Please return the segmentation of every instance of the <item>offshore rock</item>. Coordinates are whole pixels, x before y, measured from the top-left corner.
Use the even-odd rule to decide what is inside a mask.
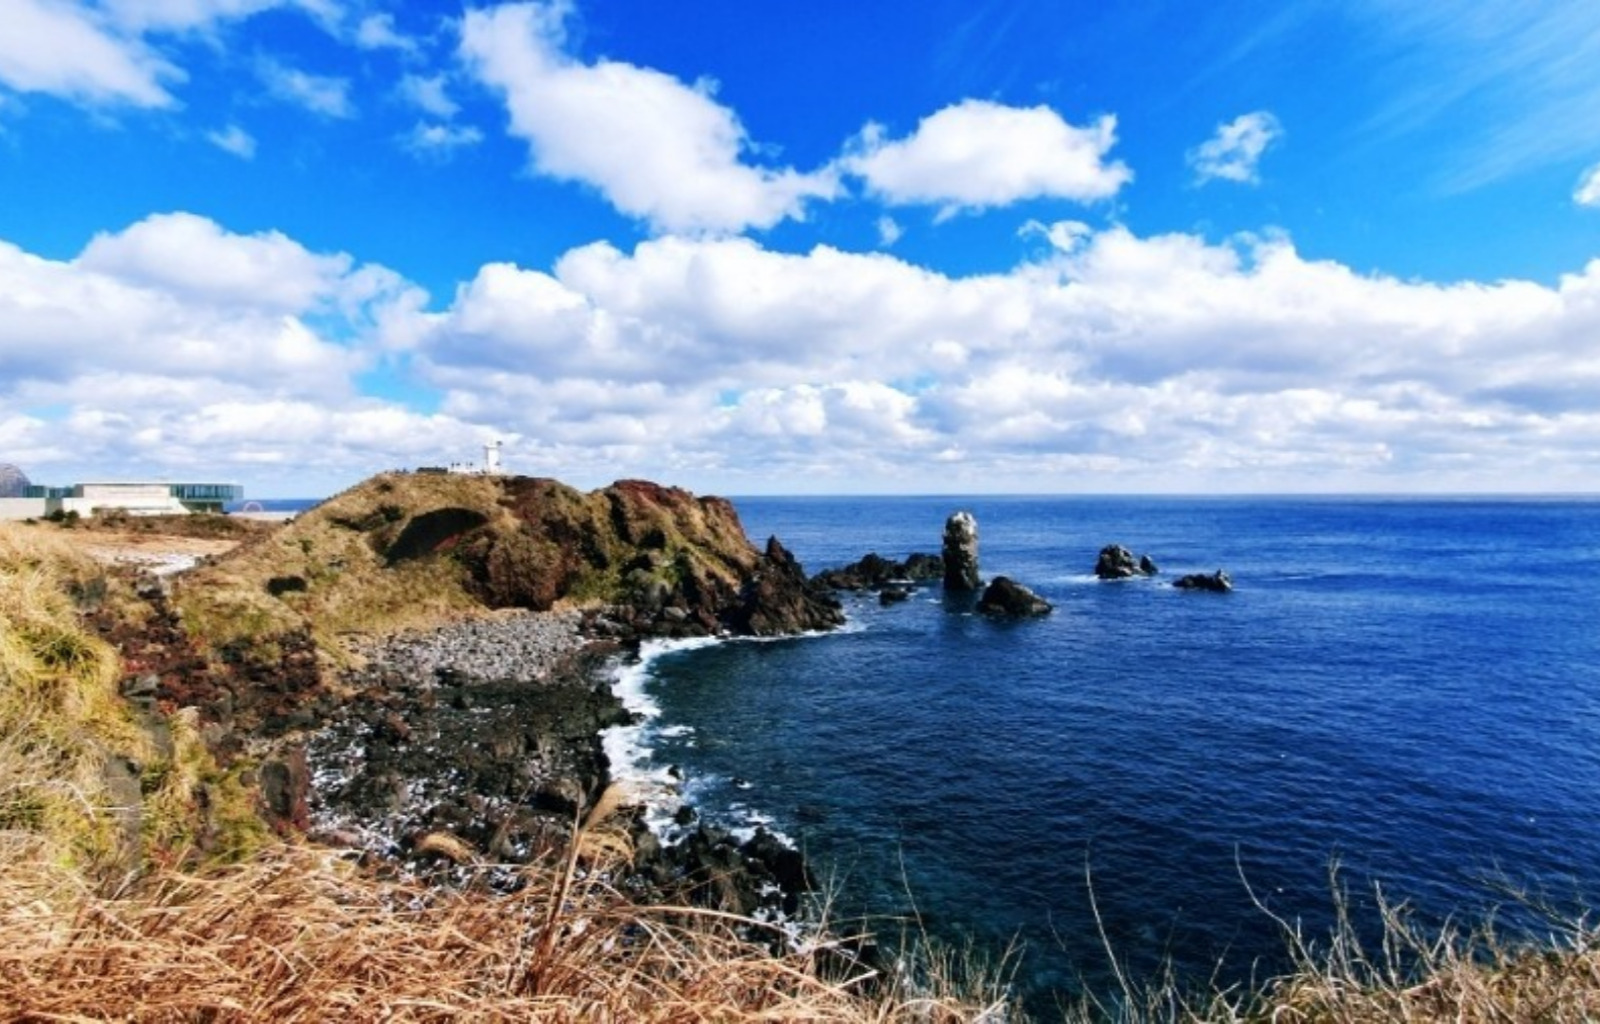
[[[941,578],[943,571],[943,560],[938,554],[914,553],[903,562],[885,558],[875,553],[869,553],[857,562],[838,568],[825,570],[814,576],[814,582],[836,590],[860,591],[865,590],[902,589],[905,583],[926,582]]]
[[[945,589],[955,591],[977,591],[981,586],[981,578],[979,574],[977,522],[969,512],[961,511],[951,515],[944,526],[942,556]]]
[[[977,609],[980,613],[994,617],[1022,618],[1049,615],[1053,610],[1053,606],[1030,589],[1004,576],[998,576],[988,585],[978,603]]]
[[[1099,553],[1094,571],[1096,576],[1103,580],[1112,580],[1155,575],[1160,570],[1149,555],[1137,556],[1129,549],[1119,544],[1112,544],[1103,548]]]
[[[1213,574],[1191,574],[1183,576],[1173,582],[1173,586],[1179,589],[1208,591],[1213,592],[1228,592],[1232,590],[1231,577],[1224,571],[1220,569]]]

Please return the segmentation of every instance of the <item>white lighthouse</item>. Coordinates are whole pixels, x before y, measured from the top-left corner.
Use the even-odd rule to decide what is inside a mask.
[[[484,444],[483,474],[488,475],[500,475],[502,472],[500,460],[500,455],[502,444],[500,439]]]

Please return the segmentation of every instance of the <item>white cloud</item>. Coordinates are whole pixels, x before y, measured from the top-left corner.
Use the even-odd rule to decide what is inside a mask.
[[[154,286],[182,299],[210,305],[248,307],[269,312],[294,314],[312,311],[322,300],[333,297],[353,267],[350,256],[314,254],[277,231],[247,236],[230,233],[209,219],[186,213],[153,215],[116,234],[97,234],[76,261],[77,267],[136,285]]]
[[[354,116],[355,108],[349,97],[350,83],[348,79],[318,75],[287,66],[275,60],[264,58],[257,63],[257,75],[271,95],[278,99],[304,108],[320,115],[337,118],[348,118]]]
[[[332,30],[341,17],[341,0],[5,0],[0,41],[0,87],[51,94],[88,107],[122,106],[168,108],[176,102],[171,90],[188,78],[175,61],[174,36],[210,33],[224,23],[242,20],[272,8],[300,8]]]
[[[88,473],[225,476],[326,481],[326,488],[399,464],[437,460],[441,451],[469,451],[490,432],[447,415],[421,414],[359,392],[358,375],[378,370],[384,322],[394,315],[416,316],[421,294],[384,268],[356,264],[348,256],[315,254],[279,233],[239,236],[192,214],[152,216],[118,233],[98,236],[72,261],[47,260],[0,241],[0,439],[12,456],[38,468],[40,478],[64,482]]]
[[[245,160],[253,159],[257,148],[257,142],[255,138],[236,124],[230,124],[226,128],[208,132],[206,136],[207,140],[221,149]]]
[[[876,224],[880,245],[884,247],[892,247],[903,235],[903,228],[891,217],[884,215],[878,218]]]
[[[1600,259],[1550,286],[1524,281],[1442,284],[1402,281],[1303,257],[1284,236],[1240,237],[1218,245],[1184,233],[1143,237],[1119,227],[1096,232],[1073,220],[1025,228],[1052,248],[1008,273],[950,277],[882,253],[774,252],[747,238],[654,238],[626,252],[602,242],[571,250],[547,270],[489,263],[434,312],[419,291],[386,269],[310,249],[275,231],[242,236],[192,214],[165,214],[93,239],[75,261],[48,260],[0,242],[0,435],[13,459],[59,465],[251,467],[275,480],[320,473],[335,485],[389,466],[463,458],[485,437],[515,438],[513,467],[593,484],[629,474],[668,479],[701,489],[938,490],[1593,488],[1600,467]],[[363,392],[371,375],[437,392],[437,409],[421,413]]]
[[[893,204],[938,204],[950,210],[990,208],[1038,198],[1057,198],[1085,202],[1112,197],[1133,175],[1121,161],[1106,162],[1115,140],[1116,119],[1108,114],[1084,129],[1069,124],[1049,107],[1016,108],[970,98],[924,118],[909,137],[890,141],[881,125],[868,125],[841,163],[844,169],[864,179],[873,193]]]
[[[417,52],[417,45],[415,41],[401,34],[396,30],[393,15],[388,13],[370,14],[360,20],[355,33],[355,42],[360,48],[370,50],[393,49],[408,53]]]
[[[266,10],[285,7],[298,7],[318,17],[331,18],[337,13],[338,0],[101,0],[100,5],[110,19],[123,28],[136,32],[159,31],[167,32],[205,30],[219,22],[241,20]]]
[[[1187,154],[1187,160],[1195,172],[1197,185],[1216,179],[1248,184],[1259,183],[1258,164],[1266,150],[1283,135],[1281,125],[1269,111],[1256,111],[1239,116],[1230,122],[1219,124],[1212,137]]]
[[[481,131],[475,127],[444,124],[431,124],[419,122],[401,139],[406,148],[420,155],[447,157],[459,149],[480,143],[483,137]]]
[[[713,100],[708,83],[691,86],[658,71],[612,60],[584,64],[565,52],[564,26],[571,4],[516,3],[467,13],[462,24],[461,56],[478,79],[505,96],[512,134],[528,142],[533,168],[544,175],[594,186],[617,209],[664,231],[730,231],[769,227],[784,219],[803,217],[806,200],[838,195],[838,184],[831,172],[809,173],[753,166],[742,161],[752,144],[734,112]]]
[[[139,107],[167,107],[175,101],[166,86],[183,78],[182,72],[139,40],[118,34],[91,8],[48,0],[6,0],[3,29],[0,33],[0,83],[18,91],[47,93],[90,105],[123,104]]]
[[[407,102],[427,113],[442,119],[453,118],[459,111],[460,107],[446,92],[444,75],[428,76],[406,74],[400,81],[399,94]]]
[[[1574,192],[1573,199],[1577,205],[1589,207],[1600,207],[1600,164],[1596,164],[1585,172]]]
[[[1047,225],[1037,220],[1029,220],[1018,231],[1019,237],[1041,236],[1055,249],[1065,253],[1074,252],[1094,236],[1093,229],[1086,223],[1074,220],[1065,220],[1052,223]]]
[[[625,253],[602,243],[571,251],[549,273],[502,264],[489,266],[414,332],[418,371],[445,394],[445,413],[543,438],[558,451],[606,460],[615,472],[661,473],[663,467],[770,488],[801,479],[820,489],[1107,488],[1574,487],[1600,473],[1600,363],[1585,341],[1600,330],[1600,261],[1551,288],[1528,282],[1438,285],[1361,274],[1335,263],[1305,260],[1284,237],[1244,237],[1219,246],[1189,235],[1139,237],[1120,227],[1096,233],[1071,221],[1029,229],[1053,240],[1053,255],[1005,274],[950,278],[890,257],[819,248],[801,256],[772,252],[747,239],[657,239]]]

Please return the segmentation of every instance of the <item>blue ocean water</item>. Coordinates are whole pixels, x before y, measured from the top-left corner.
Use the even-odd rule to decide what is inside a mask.
[[[1091,890],[1111,948],[1136,975],[1169,961],[1189,981],[1237,980],[1278,963],[1283,939],[1253,898],[1315,933],[1331,920],[1330,866],[1335,864],[1360,915],[1376,882],[1427,919],[1484,914],[1508,882],[1559,899],[1589,900],[1600,887],[1600,503],[1592,499],[1118,498],[749,498],[735,502],[752,539],[777,533],[811,572],[877,552],[937,551],[944,518],[959,507],[977,515],[984,576],[1012,575],[1056,604],[1047,620],[990,622],[931,586],[898,607],[847,597],[850,628],[824,637],[722,644],[651,656],[636,680],[658,712],[640,742],[647,771],[681,770],[685,794],[711,819],[733,827],[763,820],[798,842],[837,891],[835,911],[917,916],[929,934],[998,954],[1018,942],[1016,986],[1035,1005],[1109,979],[1109,962],[1091,910]],[[1156,558],[1162,578],[1102,584],[1090,575],[1098,548],[1114,541]],[[1236,580],[1233,594],[1183,593],[1167,585],[1176,574],[1222,567]]]
[[[229,513],[254,512],[297,514],[308,510],[321,503],[323,499],[307,498],[266,498],[244,500],[228,503],[224,510]]]

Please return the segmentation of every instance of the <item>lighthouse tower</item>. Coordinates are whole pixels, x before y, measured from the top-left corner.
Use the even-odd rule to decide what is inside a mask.
[[[500,453],[502,445],[501,441],[498,440],[484,444],[484,451],[483,472],[487,475],[500,475],[502,471],[500,460]]]

